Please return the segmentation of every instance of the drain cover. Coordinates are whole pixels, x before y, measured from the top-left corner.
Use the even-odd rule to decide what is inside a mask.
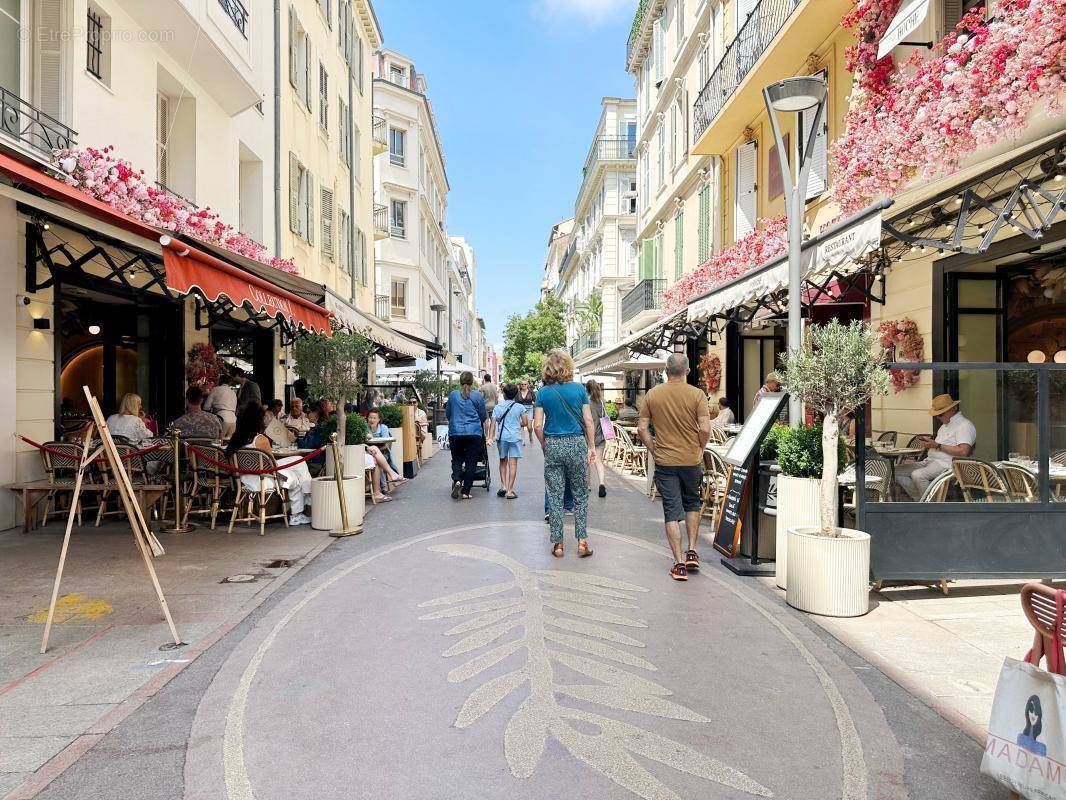
[[[238,583],[253,582],[257,580],[257,576],[250,574],[237,574],[224,579],[219,583]]]
[[[275,569],[288,568],[292,566],[295,561],[292,559],[277,559],[270,562],[265,565],[266,568]]]

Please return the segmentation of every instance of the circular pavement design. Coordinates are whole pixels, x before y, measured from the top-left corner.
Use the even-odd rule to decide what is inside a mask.
[[[530,798],[591,796],[601,798],[868,798],[868,772],[852,715],[835,681],[799,636],[749,591],[709,569],[682,585],[668,580],[669,554],[663,548],[607,531],[590,531],[597,554],[579,560],[571,538],[565,559],[550,557],[545,527],[539,522],[494,523],[439,530],[375,550],[320,576],[277,606],[233,652],[200,705],[186,762],[186,798],[227,796],[228,800],[311,798]]]

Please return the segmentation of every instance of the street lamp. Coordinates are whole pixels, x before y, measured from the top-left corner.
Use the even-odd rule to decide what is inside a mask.
[[[430,310],[436,313],[436,320],[434,336],[434,341],[437,346],[436,371],[437,403],[434,418],[434,425],[440,424],[438,415],[443,404],[441,389],[441,373],[442,369],[441,360],[441,348],[440,327],[441,313],[446,310],[446,306],[442,304],[436,303],[430,305]]]
[[[790,349],[800,347],[802,339],[802,301],[801,294],[802,274],[801,251],[803,236],[806,189],[817,133],[825,117],[827,86],[823,79],[811,75],[785,79],[764,88],[763,93],[777,149],[786,203],[788,230],[788,262],[789,276],[788,299],[788,345]],[[802,131],[802,151],[797,147],[799,160],[795,182],[793,182],[788,155],[776,114],[798,113],[797,130],[803,125],[803,112],[816,107],[812,129]],[[791,427],[797,427],[801,421],[801,406],[799,398],[793,394],[789,401],[789,418]]]

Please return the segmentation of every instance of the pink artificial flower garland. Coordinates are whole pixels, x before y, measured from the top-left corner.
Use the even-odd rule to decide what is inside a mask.
[[[128,162],[113,155],[113,145],[101,149],[89,147],[54,151],[54,159],[67,184],[110,206],[117,211],[152,226],[188,236],[260,262],[290,274],[299,274],[295,264],[289,259],[271,258],[266,247],[222,221],[218,214],[207,208],[199,209],[144,180],[144,170],[138,170]]]
[[[902,0],[858,0],[855,10],[841,21],[858,27],[858,43],[848,50],[848,69],[856,73],[856,97],[845,118],[846,132],[833,144],[831,154],[834,170],[833,196],[844,214],[856,213],[876,198],[896,196],[913,178],[926,179],[958,170],[960,161],[980,148],[1022,135],[1029,113],[1042,99],[1053,117],[1061,113],[1060,96],[1066,86],[1066,0],[1003,0],[995,6],[995,16],[985,22],[983,7],[973,8],[936,47],[931,58],[915,54],[902,69],[896,69],[891,57],[876,59],[877,46]]]

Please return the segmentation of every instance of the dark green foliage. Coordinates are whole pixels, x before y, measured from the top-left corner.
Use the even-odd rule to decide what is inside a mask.
[[[616,404],[612,402],[604,402],[604,408],[609,419],[615,422],[618,418],[618,408]]]
[[[767,433],[763,440],[760,451],[761,458],[765,460],[776,460],[778,456],[778,441],[782,431],[787,430],[787,426],[783,425],[779,423],[775,423]]]
[[[783,475],[801,478],[821,478],[823,464],[822,441],[822,429],[820,425],[803,425],[797,428],[790,428],[783,426],[774,426],[782,428],[776,437],[777,447],[777,460]],[[838,468],[842,468],[845,463],[845,451],[843,439],[838,439],[839,450],[837,460]]]
[[[395,404],[385,404],[380,407],[382,423],[391,430],[398,430],[402,428],[403,420],[403,413],[402,406]]]
[[[345,435],[345,444],[352,445],[365,444],[369,436],[369,427],[365,419],[359,414],[355,412],[346,414]],[[327,437],[337,430],[337,417],[333,416],[322,425]]]

